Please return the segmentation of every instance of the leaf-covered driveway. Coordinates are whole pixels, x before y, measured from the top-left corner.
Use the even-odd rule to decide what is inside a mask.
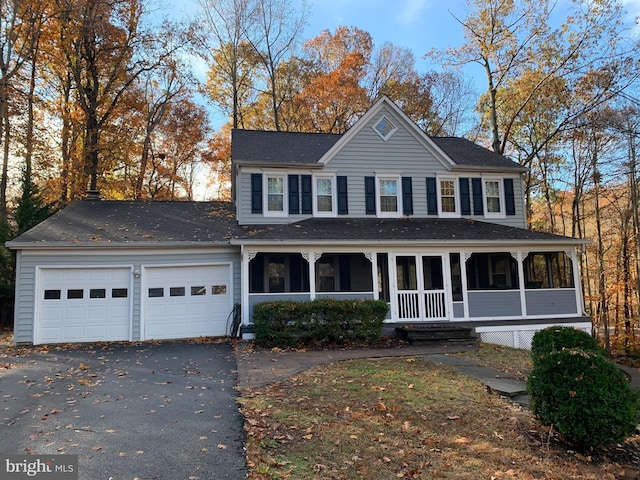
[[[236,363],[232,346],[225,342],[188,341],[182,342],[116,343],[48,348],[36,347],[22,354],[0,358],[0,451],[4,454],[79,454],[79,478],[83,480],[183,479],[206,480],[228,478],[237,479],[245,477],[244,434],[236,397]]]

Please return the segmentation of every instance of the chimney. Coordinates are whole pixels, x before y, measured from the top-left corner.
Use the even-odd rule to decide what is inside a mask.
[[[100,200],[100,194],[99,190],[86,190],[86,195],[84,199],[84,200],[93,201]]]

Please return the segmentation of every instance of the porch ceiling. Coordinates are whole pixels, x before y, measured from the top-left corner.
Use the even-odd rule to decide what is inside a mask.
[[[313,218],[292,224],[272,226],[270,228],[252,231],[235,240],[231,244],[261,244],[281,242],[290,244],[328,242],[357,243],[367,242],[372,243],[432,243],[489,244],[503,243],[528,244],[547,244],[582,245],[589,241],[575,238],[467,219],[419,219],[415,218],[387,219],[347,218],[343,219]]]

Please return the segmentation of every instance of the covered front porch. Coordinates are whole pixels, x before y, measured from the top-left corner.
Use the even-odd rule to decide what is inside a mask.
[[[253,307],[260,302],[279,300],[303,301],[326,297],[349,299],[384,299],[389,305],[387,323],[444,322],[516,322],[526,320],[579,319],[584,317],[582,296],[579,283],[575,281],[579,276],[576,248],[543,246],[478,248],[473,250],[466,248],[427,247],[419,248],[375,248],[367,249],[324,245],[307,248],[272,246],[259,249],[242,247],[243,282],[242,289],[243,324],[251,324]]]

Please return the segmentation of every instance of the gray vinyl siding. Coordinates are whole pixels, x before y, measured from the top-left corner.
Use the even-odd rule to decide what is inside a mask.
[[[93,266],[98,267],[131,266],[135,270],[141,270],[141,266],[161,266],[211,264],[232,262],[233,302],[239,304],[241,297],[241,254],[228,249],[224,251],[216,251],[197,253],[167,253],[157,254],[140,252],[135,254],[129,253],[116,255],[105,252],[93,252],[87,255],[76,252],[57,255],[53,254],[44,255],[18,251],[16,279],[16,296],[14,326],[14,341],[21,343],[29,343],[33,341],[36,299],[36,267],[84,267]],[[131,301],[132,305],[132,340],[140,340],[141,300],[141,278],[133,278]]]
[[[545,290],[534,291],[530,290],[526,291],[526,306],[528,315],[553,315],[574,314],[578,313],[576,302],[576,294],[574,289],[543,289]]]
[[[328,163],[323,170],[311,169],[304,171],[298,168],[293,171],[282,169],[283,173],[312,175],[324,171],[337,175],[347,177],[348,201],[348,217],[366,217],[365,202],[365,177],[388,174],[412,178],[413,217],[428,217],[426,177],[445,176],[470,178],[480,177],[481,173],[476,171],[451,173],[451,166],[437,156],[417,137],[415,132],[393,114],[391,110],[384,108],[355,134],[348,144],[344,145]],[[269,224],[292,223],[311,217],[300,214],[277,217],[251,213],[251,173],[256,173],[256,169],[248,171],[240,169],[237,178],[237,215],[240,224]],[[480,220],[515,227],[526,228],[524,201],[522,180],[519,174],[496,174],[491,176],[497,178],[513,178],[516,215],[497,218],[473,217]],[[384,141],[373,128],[384,114],[399,128],[388,140]],[[471,199],[471,210],[473,213],[473,199]],[[274,168],[268,171],[278,171]]]
[[[474,318],[501,317],[522,316],[522,311],[519,290],[512,290],[508,291],[498,291],[494,292],[488,291],[468,291],[469,307],[469,317]]]
[[[454,302],[453,305],[453,318],[464,318],[464,306],[463,302]]]

